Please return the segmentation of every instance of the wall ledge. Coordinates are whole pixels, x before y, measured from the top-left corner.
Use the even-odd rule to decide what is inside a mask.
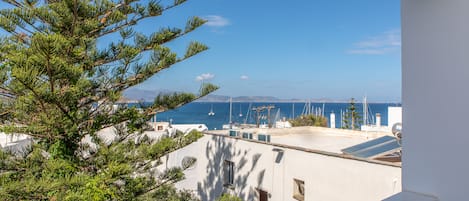
[[[404,192],[401,192],[383,200],[384,201],[438,201],[440,200],[436,197],[419,193],[407,191],[402,191]]]

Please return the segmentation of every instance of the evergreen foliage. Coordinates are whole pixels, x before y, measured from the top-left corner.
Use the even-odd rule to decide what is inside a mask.
[[[304,126],[312,126],[323,127],[327,127],[328,118],[327,120],[327,118],[323,116],[318,116],[314,115],[310,114],[312,115],[302,115],[294,119],[290,120],[289,120],[293,127]]]
[[[234,196],[230,194],[224,193],[226,194],[224,194],[216,200],[219,201],[242,201],[242,199],[238,197]]]
[[[179,107],[208,94],[217,89],[214,85],[204,84],[198,94],[180,93],[159,95],[152,104],[139,107],[113,106],[118,103],[123,91],[141,83],[158,73],[203,51],[208,47],[198,42],[191,42],[181,57],[164,45],[195,30],[206,22],[202,18],[192,17],[183,28],[166,27],[148,35],[134,31],[142,20],[156,17],[186,2],[186,0],[175,0],[168,4],[160,1],[116,0],[50,0],[46,1],[32,0],[8,0],[0,11],[0,26],[7,34],[0,38],[0,131],[8,133],[22,133],[33,137],[34,142],[29,153],[22,158],[0,150],[0,197],[5,200],[192,200],[189,193],[176,191],[171,184],[183,178],[182,168],[175,168],[157,174],[154,167],[161,157],[198,139],[202,135],[196,132],[164,138],[157,141],[141,140],[136,144],[134,138],[148,128],[146,123],[154,114]],[[111,143],[104,143],[96,133],[106,127],[116,127],[116,139]],[[89,134],[98,148],[94,150],[80,141]]]
[[[356,108],[354,99],[353,97],[350,101],[349,106],[344,115],[342,122],[342,128],[345,129],[349,129],[356,130],[360,129],[360,125],[361,117]]]

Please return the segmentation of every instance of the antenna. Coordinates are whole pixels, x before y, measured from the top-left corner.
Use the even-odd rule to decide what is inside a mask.
[[[276,107],[272,105],[268,105],[270,106],[261,106],[252,108],[253,111],[256,111],[256,124],[257,128],[259,128],[261,116],[260,117],[260,112],[267,110],[268,114],[267,115],[268,121],[268,125],[270,129],[272,125],[271,122],[270,111]]]

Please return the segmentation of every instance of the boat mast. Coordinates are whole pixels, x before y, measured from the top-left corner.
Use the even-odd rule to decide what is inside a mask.
[[[340,127],[343,128],[343,111],[341,108],[340,112],[341,116],[340,114]]]
[[[251,106],[252,108],[252,103],[250,103],[247,111],[246,116],[244,123],[245,124],[247,124],[248,119],[250,114]]]
[[[363,124],[366,125],[368,124],[368,119],[367,119],[368,117],[367,98],[365,95],[363,103],[363,115],[364,113],[363,117],[364,115],[363,120]]]
[[[230,106],[229,121],[230,127],[231,129],[232,121],[232,97],[230,97]]]
[[[322,111],[321,112],[323,113],[320,115],[324,117],[325,103],[326,102],[323,102],[322,109]]]
[[[296,118],[295,117],[295,105],[296,104],[292,103],[292,119]]]

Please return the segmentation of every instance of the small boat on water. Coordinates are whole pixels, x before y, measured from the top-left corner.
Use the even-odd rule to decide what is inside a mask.
[[[215,114],[213,111],[213,103],[211,106],[210,113],[209,111],[208,116],[214,116]]]

